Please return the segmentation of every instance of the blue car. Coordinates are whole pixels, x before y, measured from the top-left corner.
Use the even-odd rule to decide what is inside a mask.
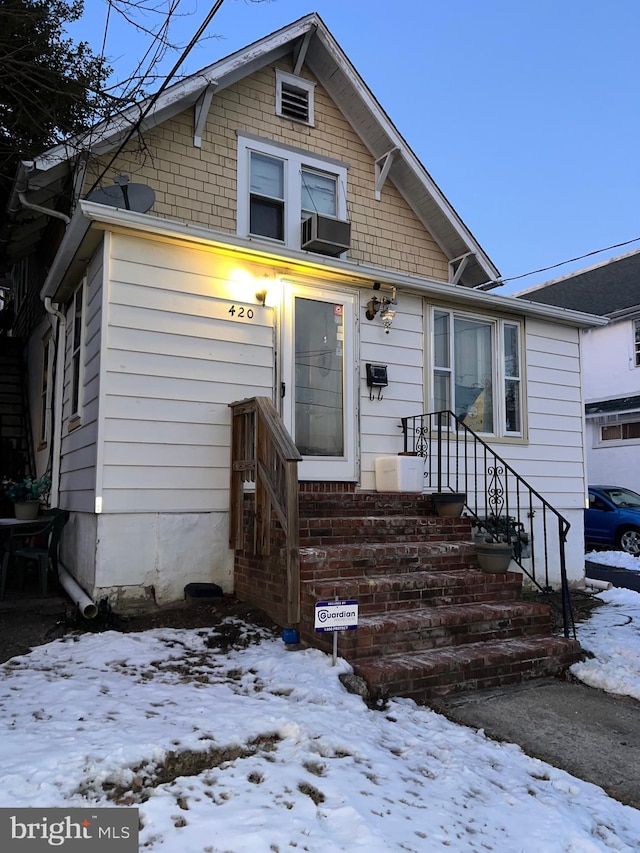
[[[609,486],[589,486],[589,507],[584,511],[585,543],[589,546],[608,547],[613,550],[623,551],[634,556],[640,556],[640,494],[623,487]]]

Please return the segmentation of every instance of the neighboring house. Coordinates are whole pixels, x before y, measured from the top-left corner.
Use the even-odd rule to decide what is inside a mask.
[[[587,472],[589,483],[617,485],[640,491],[640,249],[518,293],[520,298],[574,310],[582,310],[608,318],[608,325],[585,329],[582,335],[582,377],[586,424],[585,436]]]
[[[70,145],[53,149],[18,170],[3,239],[12,270],[16,335],[27,341],[31,417],[38,473],[48,467],[53,477],[52,503],[72,511],[62,544],[63,562],[88,594],[117,604],[149,599],[164,604],[181,598],[187,582],[214,582],[232,591],[235,553],[229,547],[230,403],[256,397],[271,399],[301,454],[299,481],[356,492],[376,489],[375,459],[403,451],[400,418],[451,408],[572,523],[567,552],[568,579],[577,584],[583,577],[582,512],[586,488],[583,452],[583,402],[580,384],[580,331],[600,322],[585,313],[525,302],[490,292],[499,280],[498,271],[410,149],[317,15],[311,14],[170,87],[144,109],[135,108],[92,132],[80,157]],[[444,117],[429,114],[428,98],[423,102],[426,128]]]

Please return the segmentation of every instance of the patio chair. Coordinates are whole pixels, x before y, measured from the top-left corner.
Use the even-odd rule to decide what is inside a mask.
[[[56,578],[58,573],[58,548],[61,533],[70,516],[67,510],[55,509],[45,511],[41,517],[26,527],[11,529],[8,539],[4,544],[4,551],[0,572],[0,600],[4,599],[6,580],[10,565],[20,567],[20,561],[35,561],[38,565],[41,597],[45,597],[47,592],[48,574],[50,564]]]

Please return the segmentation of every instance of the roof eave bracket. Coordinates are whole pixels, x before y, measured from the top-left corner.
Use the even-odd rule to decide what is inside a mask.
[[[394,160],[400,151],[400,147],[394,147],[381,157],[376,160],[375,165],[375,200],[379,201],[381,198],[381,191],[385,183]]]
[[[294,51],[293,60],[293,74],[299,76],[305,61],[307,52],[310,44],[311,39],[315,33],[317,27],[314,26],[306,32],[298,48]]]
[[[217,83],[210,83],[203,91],[194,106],[194,147],[202,148],[202,136],[208,115],[212,99],[218,85]]]
[[[453,285],[457,285],[470,261],[475,256],[475,252],[468,252],[449,261],[449,283]]]

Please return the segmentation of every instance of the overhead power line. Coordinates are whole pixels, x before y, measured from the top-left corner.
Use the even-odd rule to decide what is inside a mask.
[[[498,283],[502,284],[521,279],[535,274],[545,272],[563,266],[567,264],[593,256],[597,254],[626,246],[636,242],[640,241],[640,237],[636,238],[593,251],[575,257],[546,267],[541,268],[519,275],[500,279]]]
[[[96,179],[88,194],[97,187],[124,148],[140,128],[144,120],[179,69],[225,0],[216,0],[211,10],[174,65],[155,94],[151,96],[147,104],[136,121],[131,127],[118,147]]]

